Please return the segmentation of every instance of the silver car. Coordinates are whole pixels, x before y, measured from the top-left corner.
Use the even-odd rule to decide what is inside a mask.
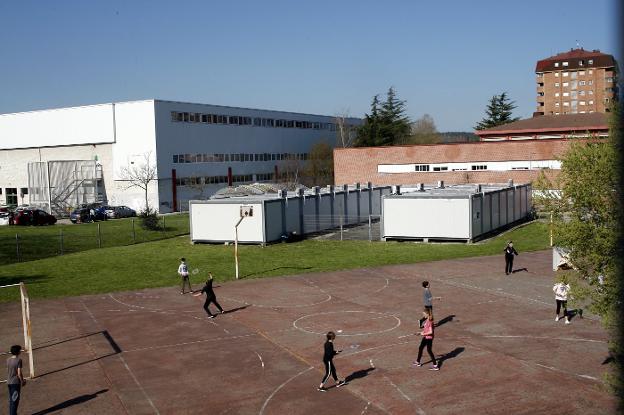
[[[132,217],[136,216],[136,211],[126,206],[109,206],[105,208],[105,212],[108,218],[119,218]]]

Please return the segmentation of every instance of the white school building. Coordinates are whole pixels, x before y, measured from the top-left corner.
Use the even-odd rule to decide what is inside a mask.
[[[273,181],[286,163],[304,163],[312,146],[323,140],[334,146],[337,134],[335,117],[329,116],[158,100],[143,100],[7,114],[0,114],[0,204],[16,205],[27,204],[36,205],[56,214],[66,213],[69,209],[83,203],[104,202],[113,205],[126,205],[138,210],[145,208],[145,195],[142,189],[128,186],[127,176],[122,173],[123,169],[141,167],[147,160],[156,169],[156,178],[148,185],[147,196],[151,207],[163,213],[188,209],[188,200],[206,198],[225,185],[252,182]],[[360,118],[345,119],[347,125],[355,126],[361,123]]]

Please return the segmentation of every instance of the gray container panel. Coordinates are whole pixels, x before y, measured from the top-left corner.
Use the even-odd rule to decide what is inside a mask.
[[[500,225],[500,194],[498,193],[494,193],[491,195],[492,205],[492,229],[497,229]]]
[[[362,217],[366,218],[368,217],[370,213],[369,208],[369,197],[370,193],[368,189],[363,189],[360,193],[360,210]]]
[[[483,197],[483,217],[482,228],[483,234],[492,230],[492,216],[491,203],[492,201],[491,194],[485,194]]]
[[[471,239],[482,234],[482,221],[483,221],[481,205],[483,199],[481,195],[475,195],[472,199],[472,206],[471,210],[472,218],[472,232]]]
[[[357,200],[359,192],[355,191],[349,191],[347,199],[348,203],[348,218],[346,222],[348,224],[353,224],[358,223],[358,219]]]
[[[264,205],[265,213],[265,238],[266,242],[272,242],[276,241],[280,239],[283,231],[282,228],[283,225],[282,220],[282,214],[281,201],[277,200],[270,201],[266,201]]]
[[[508,207],[507,216],[507,223],[512,223],[515,221],[514,214],[514,190],[515,189],[511,188],[507,191],[507,209]]]
[[[300,221],[299,201],[295,198],[288,198],[285,200],[286,208],[286,232],[296,232],[298,235],[300,232]]]

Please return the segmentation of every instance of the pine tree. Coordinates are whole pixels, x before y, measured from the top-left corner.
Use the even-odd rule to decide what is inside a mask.
[[[378,95],[374,95],[371,105],[371,113],[365,115],[365,122],[358,130],[358,136],[355,143],[356,146],[370,146],[393,145],[402,143],[410,132],[410,122],[408,118],[405,114],[405,101],[400,100],[396,97],[396,93],[392,87],[388,89],[386,101],[380,103]]]
[[[517,117],[512,117],[513,110],[517,107],[516,106],[513,101],[509,101],[506,91],[501,94],[492,96],[486,108],[486,117],[479,122],[474,128],[477,130],[482,130],[513,122],[520,119]]]

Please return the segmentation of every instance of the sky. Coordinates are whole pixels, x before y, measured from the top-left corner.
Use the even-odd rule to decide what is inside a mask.
[[[330,115],[345,114],[361,118],[369,110],[372,97],[394,87],[400,99],[406,100],[407,115],[414,120],[427,113],[433,117],[439,131],[470,131],[483,116],[489,97],[506,91],[517,106],[514,116],[531,117],[536,105],[535,63],[539,60],[579,46],[616,55],[616,0],[431,1],[418,0],[248,1],[91,1],[40,1],[22,0],[0,2],[0,113],[155,98],[169,100]]]

